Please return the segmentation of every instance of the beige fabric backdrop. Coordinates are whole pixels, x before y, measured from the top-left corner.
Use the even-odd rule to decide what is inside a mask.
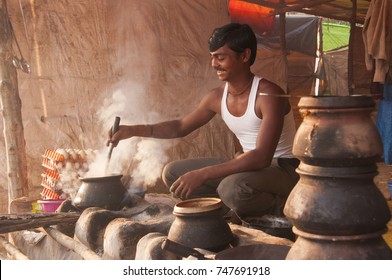
[[[108,152],[104,144],[107,131],[116,116],[120,116],[124,124],[161,121],[182,116],[196,105],[207,90],[220,84],[209,64],[208,38],[213,28],[230,22],[226,0],[144,0],[59,0],[55,1],[41,0],[20,0],[22,11],[18,1],[8,1],[10,18],[23,55],[30,65],[32,71],[29,75],[18,70],[19,90],[22,101],[22,108],[28,164],[30,196],[37,196],[41,190],[42,156],[46,149],[66,148],[93,149],[104,155]],[[123,141],[113,152],[112,164],[114,169],[133,178],[132,183],[145,188],[157,184],[164,163],[174,159],[198,156],[231,156],[233,150],[232,137],[218,116],[212,123],[183,139],[174,141],[137,139]],[[273,64],[276,71],[272,72],[270,67],[264,68],[260,64],[269,59],[259,60],[256,72],[261,75],[265,72],[272,76],[278,75],[276,82],[285,81],[284,71],[279,70],[281,63],[271,62],[277,58],[273,55],[267,64]],[[4,163],[0,168],[0,184],[3,198],[7,196],[7,189],[4,141],[3,136],[0,142],[0,159]],[[2,198],[0,206],[2,213],[6,210],[6,200]],[[14,53],[18,55],[16,44]]]

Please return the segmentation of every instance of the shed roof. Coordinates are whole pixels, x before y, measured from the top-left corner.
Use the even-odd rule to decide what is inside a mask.
[[[266,7],[271,8],[271,14],[277,14],[285,12],[299,12],[333,19],[347,21],[349,22],[354,21],[359,24],[363,24],[365,19],[368,8],[370,4],[370,0],[358,0],[354,1],[348,0],[311,0],[313,1],[305,0],[243,0],[246,2],[254,3]]]

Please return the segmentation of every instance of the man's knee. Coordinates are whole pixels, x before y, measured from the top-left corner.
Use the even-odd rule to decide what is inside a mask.
[[[170,162],[164,166],[162,173],[162,180],[168,189],[172,185],[177,178],[175,174],[175,166],[174,162]]]
[[[234,183],[232,182],[228,185],[226,181],[222,181],[217,190],[219,196],[224,204],[237,213],[237,214],[247,216],[255,216],[260,215],[264,213],[270,209],[274,204],[275,199],[273,194],[268,193],[264,192],[260,192],[254,189],[244,182],[245,181]]]
[[[233,182],[228,182],[227,180],[223,180],[219,185],[217,189],[217,193],[224,204],[230,208],[235,211],[239,211],[245,207],[248,201],[252,196],[252,191],[249,187],[245,186],[241,186],[241,184],[237,184]]]

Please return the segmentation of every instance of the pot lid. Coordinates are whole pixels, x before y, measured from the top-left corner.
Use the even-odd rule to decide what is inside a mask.
[[[196,199],[191,199],[182,201],[177,203],[174,208],[173,213],[176,214],[194,214],[208,212],[213,211],[219,209],[223,206],[223,202],[218,198],[194,198]]]

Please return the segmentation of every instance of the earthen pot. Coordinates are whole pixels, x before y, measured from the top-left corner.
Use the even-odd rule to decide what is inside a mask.
[[[316,97],[303,97],[298,104],[303,120],[297,131],[294,142],[293,150],[293,154],[304,163],[315,166],[330,167],[341,167],[366,166],[380,160],[380,156],[382,153],[382,143],[377,129],[371,117],[371,112],[374,110],[375,102],[373,98],[369,96],[320,96]]]
[[[126,196],[127,192],[121,180],[122,175],[110,175],[112,176],[97,177],[79,178],[82,183],[73,202],[76,207],[84,209],[90,207],[98,207],[110,210],[117,210],[121,207],[121,203]]]
[[[373,97],[367,96],[322,96],[320,97],[302,97],[298,105],[303,117],[303,121],[297,131],[294,142],[293,154],[302,161],[296,171],[300,175],[300,179],[290,194],[285,205],[285,215],[297,229],[310,233],[334,236],[343,235],[360,235],[382,230],[390,219],[390,212],[384,197],[375,184],[373,179],[377,173],[376,163],[382,154],[382,143],[376,127],[371,117],[375,105]]]
[[[294,141],[293,154],[302,161],[296,170],[301,177],[291,192],[285,204],[284,213],[287,218],[293,225],[293,231],[298,237],[287,255],[286,259],[310,259],[329,260],[346,259],[350,260],[359,259],[391,259],[391,250],[382,238],[391,215],[384,197],[373,181],[378,172],[376,163],[380,160],[382,153],[382,142],[371,115],[376,105],[372,96],[356,96],[343,96],[302,97],[298,105],[304,120],[298,129]]]
[[[176,217],[168,233],[168,239],[192,248],[200,248],[216,252],[226,248],[233,239],[233,235],[231,231],[230,227],[223,217],[224,212],[223,208],[223,204],[221,200],[217,198],[199,198],[195,199],[191,199],[180,202],[175,205],[173,213]]]

